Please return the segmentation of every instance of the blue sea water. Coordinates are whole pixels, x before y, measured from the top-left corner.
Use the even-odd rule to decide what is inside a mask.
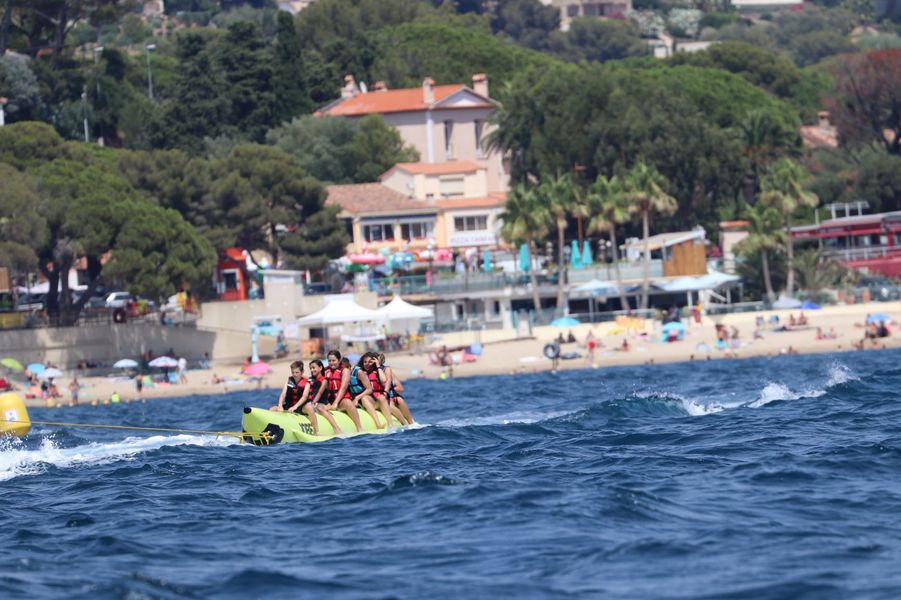
[[[901,352],[881,351],[853,354],[765,358],[492,377],[408,381],[408,396],[421,427],[389,435],[259,448],[195,435],[160,435],[38,426],[24,442],[5,442],[0,452],[0,597],[57,598],[444,598],[901,598]],[[119,405],[31,411],[33,419],[229,430],[239,429],[242,405],[268,406],[275,393],[254,391],[225,396],[191,397]]]

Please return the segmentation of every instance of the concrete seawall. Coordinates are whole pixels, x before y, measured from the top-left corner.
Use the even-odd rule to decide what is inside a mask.
[[[184,327],[167,327],[146,323],[124,324],[0,331],[0,357],[12,357],[24,363],[51,361],[63,368],[72,368],[81,360],[110,364],[121,358],[138,358],[149,349],[156,355],[165,354],[171,347],[175,354],[182,355],[190,360],[202,358],[206,352],[214,360],[227,363],[241,361],[251,353],[251,333],[228,330],[207,330]],[[258,341],[258,351],[261,355],[274,353],[275,339],[261,336]]]

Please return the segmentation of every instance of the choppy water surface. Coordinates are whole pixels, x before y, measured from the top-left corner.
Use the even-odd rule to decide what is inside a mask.
[[[884,352],[728,361],[408,383],[412,407],[424,427],[390,435],[261,448],[187,435],[147,435],[38,427],[24,443],[6,443],[0,451],[0,497],[4,525],[0,530],[0,597],[141,598],[386,597],[749,598],[901,598],[901,352]],[[242,405],[269,405],[275,393],[248,392],[231,396],[195,397],[113,406],[31,411],[34,419],[233,430],[239,428]]]

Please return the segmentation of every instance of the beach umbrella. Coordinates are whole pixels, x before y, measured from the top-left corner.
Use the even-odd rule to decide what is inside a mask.
[[[123,358],[125,359],[121,359],[113,364],[113,368],[121,369],[134,368],[138,366],[137,362],[131,359]]]
[[[15,359],[7,357],[0,360],[0,365],[14,371],[22,371],[24,368],[20,362]]]
[[[54,368],[50,368],[43,371],[40,376],[41,379],[50,379],[57,378],[63,376],[63,372],[58,369]]]
[[[802,309],[809,310],[817,310],[821,309],[821,306],[813,302],[807,301],[802,304],[800,308]]]
[[[581,255],[582,265],[586,267],[593,265],[593,258],[591,253],[589,241],[587,239],[583,241],[582,253]]]
[[[255,377],[259,377],[264,375],[268,373],[271,369],[270,364],[260,361],[251,364],[246,368],[244,370],[244,374],[250,376]]]
[[[887,322],[891,320],[889,316],[883,313],[874,313],[867,316],[866,322],[868,323]]]
[[[573,327],[580,325],[580,321],[572,317],[561,317],[551,322],[551,326],[562,328]]]
[[[46,368],[43,364],[39,363],[34,363],[27,365],[26,369],[32,373],[32,374],[39,375],[44,372]]]
[[[492,271],[492,267],[491,254],[487,249],[482,252],[482,269],[485,273],[489,273]]]
[[[579,248],[578,242],[576,240],[572,240],[571,245],[571,258],[570,263],[572,268],[577,270],[582,268],[581,254]]]
[[[524,272],[528,273],[530,270],[530,258],[528,248],[526,244],[522,244],[520,247],[519,256],[519,268]]]
[[[166,356],[161,356],[151,360],[148,364],[149,366],[155,368],[173,368],[177,367],[178,362],[176,359]]]
[[[784,296],[781,296],[773,303],[772,307],[775,309],[789,309],[800,308],[802,305],[801,301],[796,299]]]

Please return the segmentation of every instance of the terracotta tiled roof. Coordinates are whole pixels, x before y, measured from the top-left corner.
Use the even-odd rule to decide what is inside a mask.
[[[426,211],[434,211],[435,207],[425,202],[415,200],[378,183],[364,183],[366,184],[334,185],[327,188],[328,194],[325,205],[339,205],[343,211],[353,214],[368,213],[379,213],[400,212],[421,210]]]
[[[506,200],[506,193],[491,193],[487,197],[477,198],[443,199],[437,201],[434,205],[443,210],[448,210],[480,208],[503,208]]]
[[[420,162],[412,163],[398,163],[388,171],[385,175],[395,169],[401,170],[413,174],[438,175],[465,173],[473,172],[485,168],[471,161],[447,161],[449,162],[431,163]]]
[[[468,88],[462,84],[433,86],[434,102],[431,106],[424,102],[423,91],[421,87],[371,92],[359,94],[349,98],[341,99],[317,111],[317,115],[342,116],[361,116],[375,113],[379,114],[426,110],[455,93]],[[486,101],[484,106],[492,106]]]
[[[837,148],[838,144],[838,138],[837,129],[833,126],[811,125],[813,126],[804,126],[800,128],[800,134],[805,144],[812,148]]]

